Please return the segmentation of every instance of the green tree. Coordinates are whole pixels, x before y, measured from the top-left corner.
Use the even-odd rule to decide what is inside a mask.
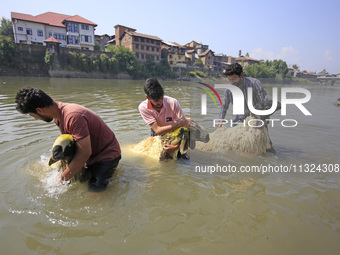
[[[11,38],[13,40],[14,37],[13,34],[12,22],[10,20],[3,17],[2,16],[0,27],[0,35],[7,36]]]
[[[46,51],[45,56],[45,62],[47,66],[47,68],[51,70],[52,68],[53,70],[53,65],[54,53],[50,52],[51,51]]]
[[[15,66],[15,61],[14,63],[13,58],[16,54],[17,56],[18,51],[15,44],[10,37],[6,36],[0,35],[0,62],[4,64],[2,65],[9,66]]]
[[[119,71],[119,65],[118,61],[115,57],[111,57],[109,63],[109,72],[115,74],[117,74]]]
[[[299,66],[296,64],[295,63],[292,67],[294,68],[292,69],[299,70]]]
[[[90,72],[92,71],[92,62],[89,56],[88,56],[84,53],[80,55],[80,61],[81,71]]]
[[[105,54],[100,54],[101,65],[100,66],[100,71],[105,73],[108,72],[109,68],[110,60],[109,62],[109,57]]]
[[[111,52],[115,58],[118,62],[119,67],[119,71],[124,72],[126,72],[132,75],[134,74],[134,71],[137,65],[138,65],[138,61],[134,52],[129,49],[122,46],[115,46],[111,45],[106,48],[106,52]]]
[[[100,51],[101,49],[100,45],[98,41],[95,41],[94,51],[95,50]]]
[[[244,74],[251,77],[258,78],[275,78],[279,80],[286,79],[286,80],[291,78],[291,76],[289,72],[287,64],[282,60],[267,61],[265,62],[257,64],[249,65],[244,68]]]
[[[201,58],[200,58],[196,59],[196,61],[194,63],[194,65],[201,67],[203,67],[204,63],[203,65],[203,62]]]

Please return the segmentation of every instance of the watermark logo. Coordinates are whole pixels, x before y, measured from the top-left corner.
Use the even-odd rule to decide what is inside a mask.
[[[253,88],[247,88],[248,97],[246,101],[243,91],[239,88],[233,85],[229,84],[215,84],[214,88],[207,84],[199,82],[201,84],[205,86],[211,90],[217,97],[222,105],[222,102],[219,95],[215,89],[221,88],[230,90],[233,98],[233,115],[241,115],[245,114],[245,101],[248,107],[250,112],[254,115],[259,116],[269,116],[275,112],[277,108],[278,104],[278,88],[274,87],[272,89],[272,104],[270,109],[260,110],[255,108],[253,104]],[[289,87],[281,87],[281,115],[286,117],[287,113],[287,105],[295,105],[304,115],[308,116],[312,115],[303,104],[309,102],[311,98],[311,94],[309,90],[303,88]],[[196,87],[206,92],[206,94],[201,94],[201,115],[207,115],[207,93],[212,99],[217,107],[217,104],[215,99],[211,92],[204,88]],[[288,98],[288,94],[299,94],[300,96],[296,98]],[[294,121],[297,125],[297,120],[289,120]],[[223,120],[219,120],[219,122],[223,123]],[[229,121],[224,120],[224,124]],[[215,127],[216,120],[214,120],[214,125]]]
[[[285,116],[287,111],[287,105],[290,104],[295,105],[304,115],[311,116],[312,114],[307,110],[303,104],[308,102],[311,98],[311,94],[309,90],[302,88],[297,88],[287,87],[285,88],[281,88],[281,115]],[[229,89],[232,94],[233,98],[233,115],[244,114],[244,104],[245,100],[244,95],[241,89],[233,85],[229,84],[215,84],[214,87],[217,88]],[[270,115],[274,113],[277,107],[278,99],[278,89],[274,87],[272,89],[272,99],[273,103],[271,108],[267,110],[258,110],[254,108],[253,103],[253,93],[252,88],[247,88],[248,96],[247,102],[250,112],[256,115]],[[207,112],[207,99],[206,94],[201,94],[201,114],[206,116]],[[299,93],[305,96],[302,98],[287,98],[288,93]],[[222,103],[219,95],[215,89],[209,85],[203,83],[199,83],[211,89],[219,99],[221,106]],[[208,90],[198,87],[196,87],[206,92],[212,98],[216,105],[216,101],[213,96]]]
[[[201,94],[201,109],[202,115],[206,115],[207,113],[207,95],[205,94]],[[221,106],[222,106],[222,102],[220,97],[216,90],[211,86],[207,84],[200,82],[198,83],[201,84],[210,89],[217,97],[219,101]],[[208,94],[213,100],[216,106],[217,106],[217,103],[214,97],[209,90],[199,87],[195,87],[202,90]]]

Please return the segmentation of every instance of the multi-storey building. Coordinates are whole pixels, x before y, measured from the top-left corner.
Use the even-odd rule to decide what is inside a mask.
[[[203,52],[204,53],[199,54],[199,56],[201,59],[204,65],[207,66],[207,65],[212,66],[214,65],[214,52],[212,50],[208,49]]]
[[[216,71],[222,72],[227,66],[235,62],[235,58],[230,56],[228,56],[221,54],[216,54],[214,57],[214,64],[216,68]]]
[[[14,39],[16,43],[32,44],[41,45],[45,45],[44,41],[52,36],[59,41],[61,47],[93,50],[95,45],[94,34],[96,24],[80,16],[76,15],[73,16],[49,12],[34,16],[26,14],[11,12],[12,23],[13,25]]]
[[[161,49],[162,47],[162,58],[167,58],[168,62],[171,66],[179,66],[183,67],[186,66],[185,61],[186,63],[185,51],[185,47],[177,43],[173,42],[164,42],[163,40],[162,44]]]
[[[159,63],[161,59],[161,45],[162,39],[155,36],[137,33],[135,29],[120,25],[115,25],[115,44],[120,45],[124,47],[131,49],[130,50],[135,52],[137,59],[143,62],[150,58],[157,63]]]

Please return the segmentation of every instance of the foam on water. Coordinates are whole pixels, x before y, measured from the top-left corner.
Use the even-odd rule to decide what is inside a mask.
[[[42,187],[46,192],[45,194],[50,197],[54,197],[64,193],[73,185],[68,181],[61,181],[59,168],[60,166],[59,162],[56,163],[48,167],[49,156],[44,154],[40,156],[40,160],[28,166],[28,173],[37,178],[42,185]]]

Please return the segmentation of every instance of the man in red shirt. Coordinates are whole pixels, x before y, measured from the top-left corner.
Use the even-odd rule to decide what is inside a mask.
[[[81,105],[58,102],[56,102],[44,92],[36,88],[26,87],[19,90],[16,96],[16,109],[23,114],[28,114],[38,120],[42,120],[48,122],[54,121],[59,128],[62,134],[68,134],[72,135],[76,142],[77,147],[77,151],[72,160],[68,166],[61,175],[62,180],[69,180],[86,166],[85,171],[90,171],[91,175],[89,182],[89,188],[93,191],[101,191],[105,189],[117,166],[121,157],[121,153],[120,146],[113,132],[97,114]]]

